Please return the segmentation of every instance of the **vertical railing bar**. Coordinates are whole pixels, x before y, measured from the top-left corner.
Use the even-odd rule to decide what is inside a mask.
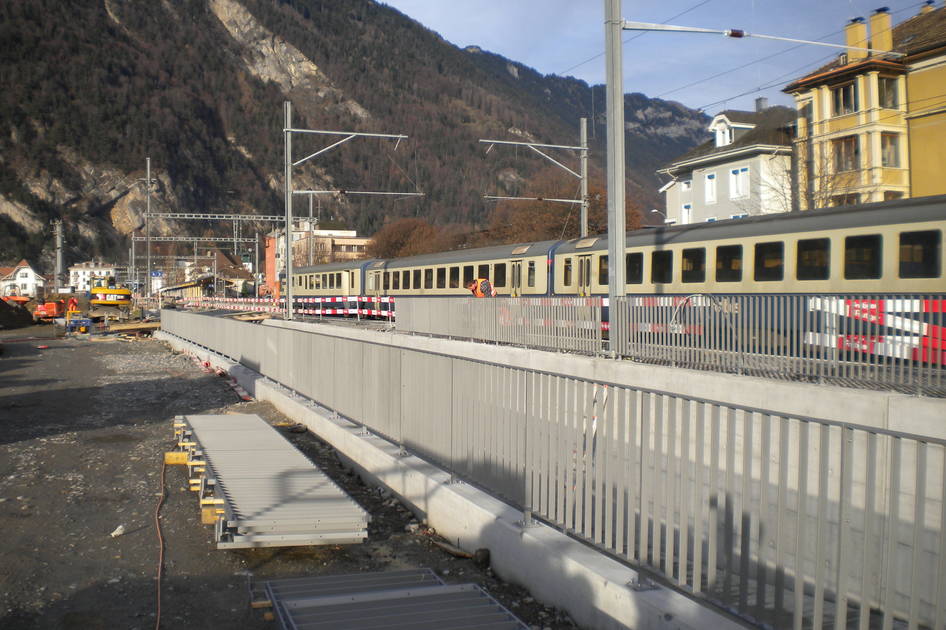
[[[641,559],[638,553],[638,541],[640,537],[640,508],[641,486],[642,480],[640,463],[642,454],[637,445],[637,439],[640,434],[641,416],[640,409],[642,394],[636,390],[628,390],[628,431],[626,451],[626,473],[628,497],[627,508],[627,517],[628,541],[627,556],[637,561]]]
[[[595,470],[595,491],[597,499],[595,503],[595,542],[610,548],[610,542],[605,542],[611,529],[610,518],[613,509],[611,505],[612,501],[609,474],[611,432],[609,428],[611,424],[611,415],[610,410],[613,405],[610,387],[603,385],[604,400],[598,415],[596,426],[594,449],[596,465]]]
[[[912,546],[912,565],[911,586],[909,596],[909,607],[908,630],[914,630],[918,627],[919,617],[921,566],[921,558],[923,554],[921,534],[925,528],[926,485],[927,465],[927,442],[915,441],[916,449],[914,507]]]
[[[886,540],[887,544],[885,552],[886,578],[881,599],[882,626],[883,630],[892,630],[894,619],[893,607],[894,603],[894,590],[897,583],[896,574],[896,557],[898,541],[899,500],[901,492],[900,484],[901,470],[901,438],[892,435],[889,439],[890,443],[888,505]]]
[[[866,434],[867,445],[864,470],[865,480],[864,523],[863,544],[861,552],[862,564],[858,626],[859,630],[869,630],[871,607],[873,596],[871,585],[871,575],[876,562],[877,549],[871,542],[874,529],[875,516],[876,484],[876,472],[879,467],[877,459],[877,437],[875,433],[870,432]]]
[[[565,528],[572,531],[576,531],[576,489],[578,480],[577,471],[577,458],[575,418],[575,410],[578,406],[578,394],[576,380],[569,378],[566,382],[566,397],[563,420],[567,430],[564,458],[565,476]]]
[[[753,526],[752,492],[753,456],[754,445],[753,430],[755,414],[744,410],[741,414],[743,428],[741,444],[742,448],[742,475],[739,528],[740,565],[739,574],[739,609],[744,612],[748,612],[748,604]]]
[[[819,456],[818,505],[817,510],[816,533],[815,579],[814,602],[812,618],[812,630],[818,630],[823,626],[824,618],[824,603],[826,587],[827,539],[827,514],[830,449],[830,426],[823,423],[820,427],[819,446]]]
[[[720,415],[721,411],[718,405],[713,404],[710,410],[711,414],[710,434],[711,440],[709,478],[710,478],[709,493],[710,498],[708,526],[707,567],[707,584],[706,589],[709,593],[716,589],[718,578],[718,557],[719,513],[723,503],[719,486],[720,444],[721,419]]]
[[[854,554],[853,546],[850,542],[852,538],[851,515],[851,497],[853,489],[853,451],[854,429],[844,426],[841,430],[840,449],[840,464],[841,472],[839,486],[839,518],[837,551],[836,560],[837,564],[835,596],[835,628],[845,628],[847,624],[848,593],[847,589],[848,569],[848,561]]]
[[[652,525],[653,543],[652,547],[653,559],[653,566],[658,569],[662,567],[663,551],[663,525],[661,521],[664,513],[666,496],[666,476],[663,471],[663,452],[664,434],[663,430],[667,396],[663,394],[657,394],[655,398],[654,419],[654,443],[652,452],[653,470],[656,491],[653,496]]]
[[[797,523],[795,540],[794,569],[794,579],[793,588],[794,592],[793,623],[794,630],[801,630],[804,622],[805,576],[804,557],[807,541],[805,535],[805,522],[807,518],[808,488],[808,461],[809,423],[802,420],[799,424],[798,457],[798,494]]]
[[[567,450],[566,446],[567,434],[564,419],[567,407],[566,391],[568,384],[568,377],[563,377],[557,380],[555,414],[556,438],[556,472],[554,481],[556,490],[555,503],[555,522],[564,529],[566,524],[567,488],[568,483],[567,470]]]
[[[665,491],[666,498],[664,520],[665,524],[664,535],[665,552],[663,566],[665,575],[672,580],[674,576],[675,546],[675,525],[674,520],[677,504],[676,417],[676,410],[679,399],[670,395],[667,399],[667,434],[666,482]]]
[[[640,433],[641,437],[640,460],[640,501],[639,508],[640,518],[639,561],[643,564],[650,564],[651,560],[650,547],[650,501],[651,475],[649,474],[650,430],[653,414],[651,410],[655,394],[647,392],[641,392],[641,400]]]
[[[778,458],[779,462],[777,491],[776,536],[774,590],[774,601],[771,625],[776,628],[781,627],[781,618],[784,612],[785,578],[785,555],[787,526],[785,526],[786,520],[786,505],[789,492],[789,470],[790,420],[785,417],[778,417],[779,428],[778,437]]]
[[[679,574],[677,583],[685,588],[688,584],[688,570],[690,535],[690,509],[695,483],[691,483],[691,479],[696,479],[695,469],[691,477],[691,468],[695,467],[690,458],[690,431],[693,410],[690,399],[683,399],[680,417],[681,427],[680,483],[679,506],[680,510],[678,539],[679,543]]]
[[[724,550],[725,556],[723,582],[723,596],[725,601],[730,595],[735,562],[734,556],[736,547],[735,541],[734,504],[734,491],[735,443],[736,409],[727,407],[727,431],[725,486],[726,503],[724,515]]]
[[[706,403],[699,401],[694,404],[695,412],[694,420],[695,426],[695,456],[693,480],[693,501],[692,510],[694,525],[693,535],[692,574],[693,593],[699,593],[703,592],[702,581],[703,572],[702,567],[704,557],[703,548],[704,523],[707,518],[708,514],[703,498],[704,461],[705,453],[705,419]],[[710,497],[712,492],[706,492],[706,498]]]
[[[539,413],[536,424],[536,439],[534,443],[537,450],[536,456],[538,477],[538,501],[532,505],[543,515],[548,515],[549,486],[548,479],[549,455],[548,433],[549,423],[549,416],[551,412],[551,386],[555,376],[546,373],[540,381],[539,399],[537,405]]]
[[[629,391],[625,388],[615,388],[614,393],[616,399],[615,413],[616,435],[613,447],[615,459],[613,469],[614,473],[616,498],[615,513],[616,517],[614,527],[615,537],[614,552],[619,555],[627,556],[628,503],[627,488],[629,480],[628,469],[629,450],[627,444],[627,398]]]
[[[942,471],[940,489],[940,502],[941,508],[939,520],[938,551],[937,555],[938,561],[938,567],[936,572],[934,593],[942,593],[946,587],[946,448],[940,446],[938,450],[941,456],[940,458]],[[946,598],[937,597],[933,604],[935,609],[934,618],[934,628],[943,628],[946,624]]]
[[[756,618],[761,619],[765,618],[766,604],[768,597],[768,547],[773,547],[770,524],[774,520],[770,518],[771,470],[771,447],[772,435],[771,430],[772,416],[768,414],[760,414],[761,425],[760,482],[758,518],[758,526],[759,530],[757,551],[756,606]]]
[[[593,511],[595,506],[594,483],[596,472],[594,468],[594,418],[596,414],[599,386],[595,384],[587,383],[594,388],[590,406],[586,408],[584,422],[584,448],[583,452],[584,474],[583,492],[584,496],[584,510],[582,532],[582,536],[593,541]]]

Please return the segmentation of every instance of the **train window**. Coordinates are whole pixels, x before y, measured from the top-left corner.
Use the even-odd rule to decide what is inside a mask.
[[[536,270],[535,261],[529,261],[527,268],[527,287],[535,287],[536,283]]]
[[[829,276],[830,254],[830,240],[826,238],[808,239],[799,240],[797,245],[796,276],[797,280],[827,280]]]
[[[904,232],[900,234],[900,257],[899,274],[900,278],[935,278],[940,276],[941,234],[939,230]]]
[[[424,273],[424,288],[427,289],[433,288],[433,269],[431,268],[423,269]]]
[[[755,254],[754,277],[755,281],[782,281],[784,274],[784,243],[780,242],[768,242],[755,244]]]
[[[643,281],[643,253],[628,253],[626,256],[626,284],[641,284]]]
[[[400,288],[400,280],[401,274],[397,270],[392,273],[392,289],[399,290]]]
[[[463,267],[463,284],[464,286],[469,282],[475,279],[473,269],[474,271],[473,265],[467,265]]]
[[[671,251],[652,251],[651,276],[652,283],[668,283],[672,282],[673,259]]]
[[[569,257],[564,259],[563,268],[563,283],[566,287],[572,284],[572,258]]]
[[[446,267],[439,267],[436,271],[436,288],[446,288]]]
[[[415,289],[421,289],[421,270],[415,269],[413,272],[413,282],[412,287]]]
[[[391,287],[391,272],[385,272],[383,275],[383,290],[388,291]]]
[[[460,284],[459,279],[459,267],[454,266],[449,268],[449,288],[459,288]]]
[[[410,289],[411,287],[410,280],[411,276],[410,271],[401,271],[401,279],[402,289]]]
[[[506,263],[499,263],[494,266],[494,275],[492,283],[494,287],[506,287],[506,272],[507,268]]]
[[[480,264],[478,267],[478,278],[489,279],[489,264]]]
[[[337,288],[341,288],[343,287],[342,276],[341,272],[335,273],[336,277]]]
[[[315,275],[314,276],[314,282],[313,287],[316,289],[320,289],[322,284],[321,279],[321,274],[317,274]]]
[[[686,283],[699,282],[705,282],[705,272],[706,252],[705,248],[693,248],[691,249],[684,249],[682,253],[682,265],[681,269],[682,275],[682,282]]]
[[[328,274],[329,276],[329,288],[332,289],[336,288],[335,278],[335,274]]]
[[[608,284],[609,281],[608,276],[608,255],[603,255],[599,257],[598,274],[598,283],[604,285]]]
[[[845,266],[844,275],[845,279],[876,279],[881,277],[882,252],[881,254],[882,240],[881,235],[865,235],[861,236],[850,236],[845,238]]]

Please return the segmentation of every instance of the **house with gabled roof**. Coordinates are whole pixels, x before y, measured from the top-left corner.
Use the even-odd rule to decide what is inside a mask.
[[[846,51],[827,64],[790,83],[783,91],[795,97],[797,113],[796,155],[799,163],[799,194],[801,209],[854,204],[946,193],[946,97],[946,8],[928,0],[916,14],[894,26],[888,8],[877,8],[868,21],[858,16],[845,25]]]
[[[14,295],[33,298],[44,297],[46,283],[43,275],[34,270],[26,259],[22,259],[19,263],[11,267],[0,267],[0,295],[7,296]]]
[[[789,211],[792,203],[791,168],[791,127],[795,118],[794,110],[784,107],[765,107],[766,99],[758,99],[756,111],[725,110],[714,116],[707,129],[712,135],[711,139],[688,152],[658,172],[671,180],[660,189],[666,196],[665,222],[669,223],[686,224]]]

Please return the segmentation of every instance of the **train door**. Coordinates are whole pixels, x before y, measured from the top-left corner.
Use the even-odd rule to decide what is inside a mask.
[[[377,296],[381,295],[382,277],[382,271],[378,270],[373,270],[368,272],[367,277],[367,282],[368,286],[365,293],[370,296]]]
[[[513,260],[510,264],[511,270],[510,297],[517,297],[521,296],[522,290],[522,260]]]
[[[577,273],[577,285],[578,295],[582,297],[586,297],[591,295],[592,287],[592,259],[591,255],[582,255],[577,257],[576,265]]]

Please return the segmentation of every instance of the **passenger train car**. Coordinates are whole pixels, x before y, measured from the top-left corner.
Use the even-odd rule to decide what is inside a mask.
[[[797,213],[761,216],[708,223],[642,229],[627,233],[625,258],[626,294],[716,294],[940,293],[946,291],[946,269],[942,252],[943,231],[946,226],[946,195]],[[548,241],[463,250],[389,260],[368,260],[300,268],[293,275],[293,291],[296,296],[469,296],[465,281],[476,278],[490,278],[499,296],[587,296],[607,294],[609,265],[606,235],[566,241]]]

